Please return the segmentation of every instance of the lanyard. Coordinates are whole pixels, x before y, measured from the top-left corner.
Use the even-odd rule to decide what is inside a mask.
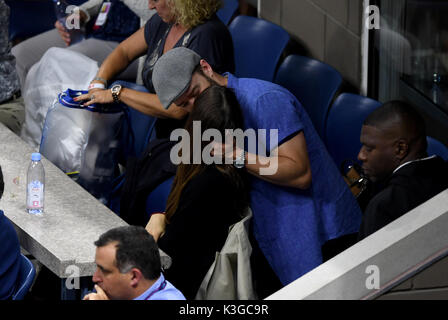
[[[96,30],[100,29],[106,22],[108,14],[109,14],[112,3],[108,1],[103,3],[99,14],[98,15],[95,23],[93,29]]]
[[[156,293],[162,290],[166,287],[167,283],[165,279],[158,288],[154,291],[149,294],[144,300],[149,300],[150,298],[151,297]]]

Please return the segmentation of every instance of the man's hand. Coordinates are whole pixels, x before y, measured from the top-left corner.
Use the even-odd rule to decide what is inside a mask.
[[[155,241],[157,242],[160,237],[164,234],[166,226],[166,218],[164,214],[152,214],[148,223],[145,228],[148,233],[152,235]]]
[[[70,35],[66,29],[63,25],[58,19],[55,23],[55,27],[58,31],[62,39],[68,47],[70,45],[71,41]]]
[[[232,144],[228,144],[217,142],[216,141],[212,143],[211,156],[218,157],[222,157],[223,161],[223,163],[228,164],[233,164],[237,156],[238,155],[242,153],[243,149],[239,147],[234,143]]]
[[[87,101],[84,105],[84,106],[88,106],[95,103],[100,104],[102,104],[113,103],[114,101],[112,94],[112,92],[108,89],[91,89],[87,94],[81,95],[73,99],[76,101]]]
[[[63,24],[58,20],[55,23],[55,27],[58,31],[62,39],[68,47],[69,45],[70,47],[71,41],[70,34],[69,33]],[[79,14],[80,24],[83,25],[87,18],[87,17],[86,13],[82,10],[79,10]]]
[[[97,292],[88,294],[82,299],[84,300],[110,300],[109,298],[103,290],[97,285],[94,286]]]

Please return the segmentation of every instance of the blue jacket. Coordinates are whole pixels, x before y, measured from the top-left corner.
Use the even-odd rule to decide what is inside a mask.
[[[14,228],[10,221],[5,217],[3,211],[0,210],[0,287],[0,300],[10,299],[15,289],[20,266],[20,246],[18,238]]]

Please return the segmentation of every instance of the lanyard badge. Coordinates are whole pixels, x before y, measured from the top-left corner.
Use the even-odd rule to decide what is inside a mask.
[[[95,23],[93,27],[94,30],[98,30],[99,29],[106,23],[108,14],[109,14],[112,3],[110,2],[104,2],[99,13]]]

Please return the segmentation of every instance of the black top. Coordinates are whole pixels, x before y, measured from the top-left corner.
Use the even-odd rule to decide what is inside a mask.
[[[196,52],[209,63],[216,72],[220,73],[229,72],[233,72],[235,67],[234,60],[233,42],[230,33],[227,28],[215,14],[210,20],[187,31],[173,47],[186,47]],[[171,26],[163,21],[157,14],[154,14],[146,24],[144,29],[145,39],[148,46],[147,57],[142,72],[142,78],[145,86],[151,94],[155,92],[152,81],[152,74],[154,66],[161,55],[162,57],[166,38]],[[174,129],[184,127],[185,120],[163,119],[157,119],[155,126],[156,134],[158,138],[168,138]]]
[[[196,52],[211,65],[216,72],[220,73],[229,72],[233,72],[235,67],[234,62],[233,42],[230,33],[227,28],[215,14],[211,19],[187,31],[178,41],[173,48],[182,47],[186,47]],[[148,46],[147,56],[142,73],[142,78],[146,87],[151,93],[155,92],[152,82],[152,73],[154,66],[157,61],[163,54],[166,38],[171,26],[163,21],[156,13],[145,25],[144,33],[146,42]]]
[[[148,195],[158,186],[169,178],[175,175],[177,168],[170,159],[170,152],[172,148],[177,142],[166,139],[154,139],[149,142],[147,147],[139,158],[130,157],[127,162],[123,187],[120,196],[120,217],[128,223],[134,225],[146,226],[148,219],[145,213]]]
[[[140,18],[125,4],[120,0],[108,0],[112,4],[105,24],[97,30],[92,29],[96,20],[97,19],[91,19],[87,26],[87,37],[91,37],[107,41],[121,42],[130,36],[140,28]]]
[[[386,187],[374,196],[368,204],[364,214],[358,237],[359,241],[360,240],[375,232],[406,213],[448,188],[448,173],[446,161],[438,157],[425,160],[413,162],[404,166],[397,171],[385,182]]]
[[[164,236],[159,239],[158,246],[172,258],[172,265],[165,273],[167,279],[184,294],[187,299],[194,299],[202,281],[215,258],[215,253],[221,251],[227,237],[229,227],[241,219],[241,203],[237,201],[245,196],[238,193],[226,177],[213,166],[208,166],[207,169],[187,183],[181,194],[178,208],[167,227]]]

